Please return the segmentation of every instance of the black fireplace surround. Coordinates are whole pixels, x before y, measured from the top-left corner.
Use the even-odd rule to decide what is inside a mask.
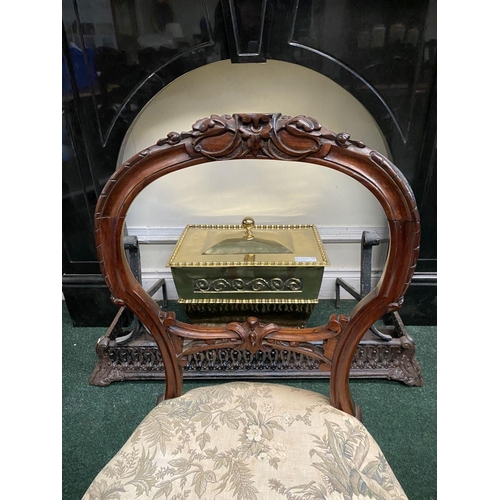
[[[215,61],[228,60],[235,64],[279,60],[304,66],[324,75],[343,87],[364,105],[375,119],[385,138],[393,160],[408,180],[415,194],[422,221],[422,232],[420,257],[400,315],[407,324],[436,325],[437,292],[436,187],[436,1],[356,0],[107,0],[98,3],[87,0],[63,0],[63,165],[62,276],[64,297],[75,326],[109,326],[118,310],[109,299],[109,292],[100,273],[94,245],[93,218],[96,202],[104,185],[115,169],[121,144],[133,120],[152,97],[175,79],[192,70]]]

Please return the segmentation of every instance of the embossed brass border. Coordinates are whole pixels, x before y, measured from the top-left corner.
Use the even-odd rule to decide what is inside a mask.
[[[303,292],[303,279],[294,277],[285,279],[278,277],[267,279],[259,277],[248,280],[241,278],[228,279],[224,278],[213,278],[201,278],[193,279],[193,294],[232,294],[236,293],[257,295],[265,293],[284,294],[299,294]],[[201,282],[205,282],[207,287],[201,287]],[[239,289],[236,285],[236,282],[242,283]],[[226,286],[226,289],[220,288],[220,285]],[[279,284],[272,284],[278,280]],[[294,284],[297,288],[292,288]]]

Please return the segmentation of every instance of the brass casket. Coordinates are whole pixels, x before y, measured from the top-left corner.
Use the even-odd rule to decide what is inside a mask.
[[[248,316],[255,316],[266,322],[277,322],[282,325],[304,327],[317,302],[324,270],[329,263],[316,227],[312,225],[256,225],[252,218],[244,218],[241,225],[188,225],[183,232],[167,265],[171,268],[180,303],[184,306],[188,318],[194,323],[220,324],[235,321],[245,321]]]

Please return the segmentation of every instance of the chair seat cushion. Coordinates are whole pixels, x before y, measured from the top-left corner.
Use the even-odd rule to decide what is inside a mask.
[[[357,419],[332,407],[326,397],[317,393],[284,385],[254,382],[232,382],[193,390],[180,397],[162,402],[149,413],[122,448],[97,476],[84,496],[85,500],[108,499],[215,499],[219,500],[300,499],[403,499],[407,498],[376,442]]]

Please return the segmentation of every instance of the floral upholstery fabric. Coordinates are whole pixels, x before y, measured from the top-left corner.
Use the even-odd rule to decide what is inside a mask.
[[[150,412],[119,452],[96,477],[84,496],[84,500],[158,499],[179,500],[197,499],[266,500],[366,499],[401,500],[407,498],[377,444],[358,420],[332,407],[324,395],[283,385],[253,382],[233,382],[192,390],[178,398],[162,402]]]

